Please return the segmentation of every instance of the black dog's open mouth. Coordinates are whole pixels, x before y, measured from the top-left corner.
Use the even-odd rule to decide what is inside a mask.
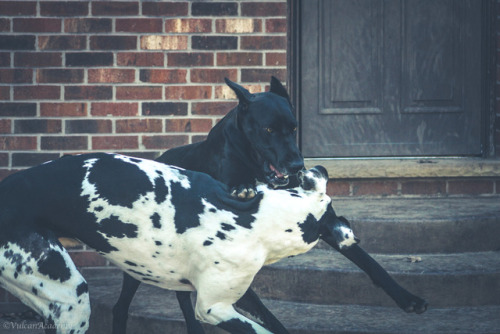
[[[268,167],[270,171],[270,173],[266,173],[266,178],[268,183],[274,186],[274,187],[285,186],[289,183],[289,175],[281,172],[274,166],[270,163],[268,163]]]

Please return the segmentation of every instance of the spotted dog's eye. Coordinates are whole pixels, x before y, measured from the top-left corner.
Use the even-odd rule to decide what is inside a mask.
[[[275,131],[271,128],[265,128],[265,131],[268,133],[272,133]]]

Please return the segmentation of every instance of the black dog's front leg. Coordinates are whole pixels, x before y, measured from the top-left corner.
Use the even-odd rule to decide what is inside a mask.
[[[184,317],[186,322],[187,332],[189,334],[204,334],[205,332],[200,323],[196,318],[191,300],[191,293],[187,291],[176,291],[176,296],[182,311]]]
[[[254,177],[252,176],[254,173],[248,169],[246,165],[242,163],[238,163],[231,159],[224,159],[222,163],[222,169],[221,167],[222,174],[221,179],[229,186],[231,195],[238,198],[243,199],[249,199],[255,197],[256,193],[256,182]]]
[[[121,293],[117,302],[114,306],[112,311],[113,315],[112,330],[112,334],[125,334],[128,316],[129,307],[134,296],[141,282],[133,278],[126,273],[124,273]]]
[[[400,308],[409,313],[414,312],[418,314],[425,312],[427,310],[428,304],[426,301],[412,294],[398,284],[375,260],[360,247],[357,244],[350,247],[340,250],[341,254],[342,254],[354,263],[361,269],[368,274],[374,284],[382,288],[396,303]]]

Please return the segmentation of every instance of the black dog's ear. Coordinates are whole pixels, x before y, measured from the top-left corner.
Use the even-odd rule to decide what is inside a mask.
[[[274,93],[289,100],[290,100],[288,93],[284,86],[281,84],[280,80],[273,76],[271,77],[270,88],[270,92]]]
[[[248,105],[253,96],[248,90],[241,86],[233,82],[227,78],[225,78],[225,81],[228,86],[234,91],[238,98],[240,103],[244,105]]]

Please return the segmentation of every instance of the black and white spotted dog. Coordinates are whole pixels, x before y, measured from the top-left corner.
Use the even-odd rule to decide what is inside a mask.
[[[257,187],[258,195],[251,200],[241,201],[231,196],[228,187],[205,174],[168,166],[161,163],[114,154],[101,153],[69,156],[11,175],[0,183],[0,286],[5,288],[37,312],[60,333],[84,333],[89,325],[90,307],[87,285],[57,238],[62,236],[76,238],[93,248],[131,276],[142,282],[177,291],[197,291],[196,314],[199,319],[232,332],[269,333],[266,329],[236,312],[232,305],[243,295],[262,266],[310,250],[322,235],[340,249],[348,248],[358,242],[345,219],[321,219],[324,215],[332,213],[331,200],[326,193],[327,172],[320,166],[301,173],[301,187],[285,190],[272,190],[263,185]]]

